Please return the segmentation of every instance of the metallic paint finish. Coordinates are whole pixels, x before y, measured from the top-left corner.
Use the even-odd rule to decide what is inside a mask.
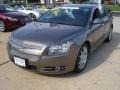
[[[21,28],[20,28],[12,33],[8,43],[8,51],[10,59],[13,61],[13,56],[17,56],[26,60],[27,60],[28,64],[36,67],[36,71],[41,73],[48,74],[60,74],[69,72],[74,70],[75,65],[78,54],[81,47],[84,43],[87,43],[89,47],[91,53],[99,44],[103,42],[106,37],[108,36],[109,30],[104,28],[109,28],[112,26],[109,24],[104,24],[104,21],[102,24],[98,24],[90,26],[92,17],[94,11],[98,8],[97,5],[81,5],[77,4],[79,5],[72,5],[71,6],[87,7],[92,9],[91,15],[90,15],[87,26],[84,27],[67,25],[59,24],[48,23],[38,22],[33,22]],[[56,44],[63,43],[67,42],[68,41],[71,43],[70,48],[70,49],[67,53],[60,55],[49,56],[47,53],[49,48],[51,44]],[[42,55],[34,55],[26,53],[20,51],[20,48],[28,48],[38,49],[39,46],[44,47],[44,49],[41,54]],[[60,70],[50,71],[43,71],[40,69],[47,67],[60,67],[58,66],[64,66],[65,68],[64,70],[58,71]],[[17,47],[16,48],[13,44],[17,45]],[[66,5],[66,6],[70,6],[71,5]],[[103,34],[106,33],[108,34]],[[110,16],[109,18],[111,18]]]

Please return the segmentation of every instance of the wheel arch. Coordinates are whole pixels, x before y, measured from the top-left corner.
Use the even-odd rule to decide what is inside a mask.
[[[31,17],[32,14],[35,18],[36,19],[37,18],[35,14],[31,12],[32,13],[27,14]]]
[[[86,64],[84,68],[79,71],[76,66],[78,62],[78,58],[79,52],[75,61],[74,68],[74,70],[73,71],[78,73],[82,71],[83,71],[86,66]],[[88,54],[89,56],[90,48],[90,42],[91,41],[87,40],[84,42],[83,43],[81,46],[80,48],[81,50],[81,47],[83,47],[85,44],[88,48]],[[80,52],[80,50],[78,51]],[[86,63],[87,65],[87,62]]]
[[[91,46],[90,42],[91,41],[87,40],[83,43],[88,45],[89,52],[90,52]]]
[[[35,16],[36,18],[36,15],[34,13],[30,12],[29,15],[31,15],[31,14]]]

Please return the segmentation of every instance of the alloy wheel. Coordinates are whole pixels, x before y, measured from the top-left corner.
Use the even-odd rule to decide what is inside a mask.
[[[78,66],[81,71],[85,66],[87,61],[88,53],[87,47],[83,47],[80,52],[79,59],[80,59],[78,63]]]
[[[89,52],[88,49],[88,45],[86,44],[82,46],[79,52],[79,54],[77,58],[74,71],[78,73],[84,70],[85,66],[86,66]]]
[[[32,20],[32,21],[36,20],[36,16],[35,15],[31,13],[30,16]]]

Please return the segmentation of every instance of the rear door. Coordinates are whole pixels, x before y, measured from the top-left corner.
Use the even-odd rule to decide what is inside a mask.
[[[108,10],[105,6],[103,6],[100,12],[101,12],[101,17],[103,20],[104,26],[105,24],[104,31],[104,37],[108,34],[111,24],[111,16]]]

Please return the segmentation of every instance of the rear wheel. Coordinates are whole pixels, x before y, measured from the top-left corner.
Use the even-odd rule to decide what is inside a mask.
[[[89,49],[87,44],[84,44],[81,48],[78,55],[75,66],[74,72],[80,73],[79,72],[83,71],[86,66],[89,52]]]
[[[0,20],[0,31],[5,32],[6,30],[5,24],[3,20]]]
[[[36,16],[32,13],[30,13],[29,16],[31,17],[32,21],[36,20]]]
[[[108,42],[110,42],[112,38],[112,32],[113,30],[112,25],[109,30],[109,34],[105,41]]]

